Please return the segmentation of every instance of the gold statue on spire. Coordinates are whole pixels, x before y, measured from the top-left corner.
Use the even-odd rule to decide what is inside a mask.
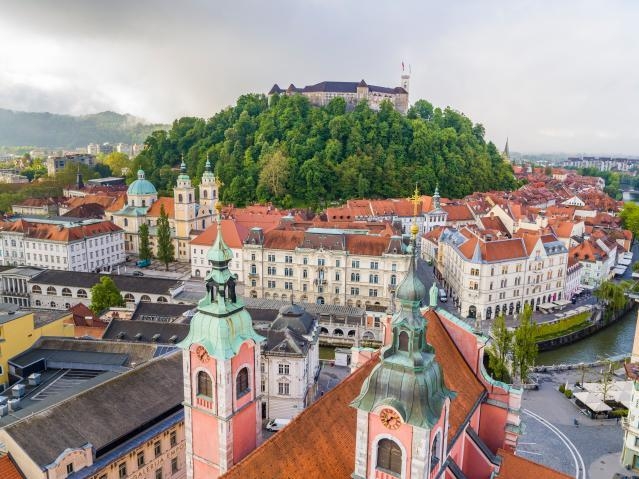
[[[418,208],[421,203],[421,199],[417,183],[416,184],[414,194],[408,198],[413,204],[413,210],[414,216],[413,223],[410,230],[413,238],[415,238],[419,232],[419,228],[417,224]]]

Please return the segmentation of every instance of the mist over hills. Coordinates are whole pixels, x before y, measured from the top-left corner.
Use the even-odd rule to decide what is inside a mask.
[[[94,114],[78,116],[56,114],[45,112],[39,113],[8,110],[0,108],[0,146],[25,146],[71,148],[83,147],[91,143],[142,143],[153,131],[161,129],[166,130],[170,126],[159,124],[151,124],[140,118],[127,114],[121,114],[109,111]]]

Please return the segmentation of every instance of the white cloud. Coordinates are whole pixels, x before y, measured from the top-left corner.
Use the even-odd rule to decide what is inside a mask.
[[[380,2],[298,2],[293,0],[220,2],[158,0],[94,2],[63,0],[35,2],[0,0],[0,27],[4,41],[0,42],[0,107],[75,113],[86,113],[109,109],[167,122],[180,115],[210,116],[245,92],[266,92],[273,83],[302,85],[324,80],[365,80],[375,84],[397,85],[402,60],[412,65],[411,99],[425,98],[439,106],[452,106],[486,127],[487,136],[501,146],[508,135],[512,150],[639,154],[638,120],[639,88],[639,48],[634,29],[639,20],[639,5],[629,1],[500,2],[461,1],[449,4],[434,1]]]

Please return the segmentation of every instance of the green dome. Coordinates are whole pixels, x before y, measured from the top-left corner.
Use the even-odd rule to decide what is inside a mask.
[[[157,195],[157,191],[153,184],[149,181],[145,179],[145,175],[143,170],[138,170],[138,179],[131,183],[127,191],[127,195]]]
[[[397,288],[396,294],[396,298],[401,301],[414,302],[420,302],[426,295],[426,289],[424,285],[417,275],[414,266],[415,260],[414,256],[411,256],[409,269],[406,276]]]

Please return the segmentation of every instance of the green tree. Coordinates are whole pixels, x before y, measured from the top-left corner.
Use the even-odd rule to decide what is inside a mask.
[[[286,194],[287,188],[286,187],[290,172],[290,167],[289,160],[281,150],[277,150],[272,154],[266,156],[263,161],[263,165],[259,177],[258,189],[260,189],[273,198],[281,198]]]
[[[103,157],[102,163],[108,165],[114,175],[124,175],[123,170],[127,172],[131,170],[132,163],[127,155],[123,153],[117,152],[113,152]]]
[[[532,309],[530,305],[526,304],[520,318],[520,325],[515,329],[513,344],[513,352],[514,366],[522,384],[526,382],[528,378],[528,374],[536,359],[538,352],[536,340],[536,327],[532,320]]]
[[[489,357],[489,367],[494,378],[500,381],[508,381],[509,378],[508,357],[512,351],[513,343],[513,333],[507,329],[504,315],[500,315],[496,317],[491,329],[491,336],[492,340],[491,344],[487,350]]]
[[[152,257],[152,252],[149,243],[149,228],[147,224],[143,223],[139,229],[139,239],[140,243],[139,250],[139,256],[140,260],[150,260]]]
[[[106,309],[112,307],[121,307],[125,306],[125,302],[120,292],[111,277],[105,275],[101,277],[99,282],[94,285],[91,289],[91,294],[92,300],[89,308],[97,315]]]
[[[634,202],[625,202],[623,208],[619,214],[623,221],[624,227],[632,232],[633,236],[633,243],[639,233],[639,206]]]
[[[168,272],[168,267],[169,263],[174,261],[174,256],[175,252],[173,243],[171,237],[170,227],[168,217],[162,204],[160,211],[160,216],[157,223],[157,236],[158,240],[157,251],[157,258],[165,264],[165,268]]]
[[[625,294],[629,287],[629,283],[625,282],[616,283],[611,281],[604,281],[594,292],[595,296],[606,305],[606,316],[609,317],[616,312],[622,309],[626,306],[627,300]]]

